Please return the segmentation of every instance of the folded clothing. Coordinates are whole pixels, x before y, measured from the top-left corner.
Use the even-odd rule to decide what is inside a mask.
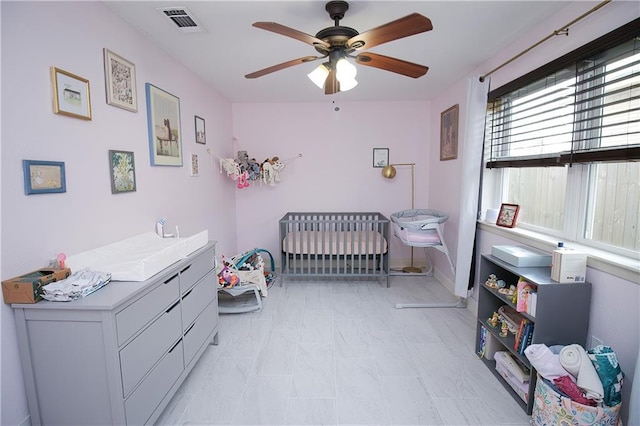
[[[550,381],[552,381],[556,378],[562,377],[567,375],[567,371],[563,367],[560,362],[558,355],[553,353],[550,348],[543,344],[531,344],[524,351],[531,364],[540,375]]]
[[[621,403],[621,391],[624,375],[620,367],[616,356],[611,347],[600,345],[588,351],[588,356],[592,363],[599,377],[604,389],[604,403],[608,406],[614,406]]]
[[[553,382],[558,389],[560,391],[570,398],[574,401],[583,405],[596,406],[597,402],[592,399],[585,398],[583,395],[581,390],[571,378],[568,374],[565,376],[553,379]]]
[[[585,397],[589,399],[593,399],[598,402],[602,401],[604,395],[604,391],[602,383],[592,363],[583,347],[577,344],[573,344],[564,347],[560,352],[559,356],[560,362],[563,368],[576,378],[576,384],[583,392]]]
[[[42,297],[47,300],[52,301],[69,301],[84,297],[94,292],[109,283],[111,279],[111,274],[102,272],[91,271],[87,269],[84,269],[73,273],[67,278],[63,280],[51,283],[43,287]]]

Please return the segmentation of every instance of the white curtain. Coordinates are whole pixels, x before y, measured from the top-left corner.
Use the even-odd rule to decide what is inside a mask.
[[[458,240],[455,282],[455,295],[467,299],[470,270],[472,261],[474,240],[478,207],[478,201],[481,171],[486,110],[489,81],[480,82],[478,77],[473,77],[468,80],[467,89],[467,111],[465,123],[464,142],[462,164],[462,183],[460,203]]]

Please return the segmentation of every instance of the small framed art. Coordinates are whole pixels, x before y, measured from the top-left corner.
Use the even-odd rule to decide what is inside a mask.
[[[107,104],[134,112],[137,112],[137,97],[136,72],[134,64],[105,48],[104,53],[105,82],[106,90],[106,100]]]
[[[206,144],[206,143],[205,120],[202,118],[197,116],[193,116],[195,117],[195,132],[196,142],[202,144]]]
[[[509,228],[512,228],[516,226],[517,217],[519,212],[520,206],[515,204],[511,204],[503,203],[499,211],[496,223],[496,225]]]
[[[134,156],[134,152],[125,151],[109,150],[109,158],[111,182],[111,192],[114,194],[126,192],[132,192],[136,191],[135,167]]]
[[[196,154],[191,154],[190,157],[190,176],[195,177],[199,176],[199,170],[198,155]]]
[[[24,189],[26,195],[49,193],[66,193],[65,162],[28,160],[23,160]]]
[[[183,166],[182,153],[182,137],[180,121],[180,102],[179,98],[149,83],[146,83],[147,116],[148,124],[150,158],[152,166]]]
[[[458,154],[458,127],[459,107],[458,103],[441,113],[440,151],[440,161],[456,159]]]
[[[389,148],[373,148],[373,168],[381,168],[385,167],[389,165]]]
[[[90,95],[89,80],[60,69],[56,67],[51,67],[51,74],[53,97],[53,103],[54,113],[91,121],[91,112]]]

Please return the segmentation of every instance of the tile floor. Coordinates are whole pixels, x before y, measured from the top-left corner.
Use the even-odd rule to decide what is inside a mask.
[[[455,298],[433,278],[392,276],[390,289],[378,282],[362,281],[287,281],[283,287],[272,286],[261,312],[220,315],[219,346],[210,345],[156,423],[163,425],[212,425],[217,424],[268,425],[527,425],[530,420],[474,353],[475,317],[465,308],[395,309],[398,302],[448,302]]]

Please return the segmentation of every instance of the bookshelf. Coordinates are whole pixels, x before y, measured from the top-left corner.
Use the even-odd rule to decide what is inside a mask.
[[[536,375],[525,355],[514,349],[515,335],[509,332],[505,338],[500,336],[501,329],[500,323],[494,328],[487,320],[504,305],[516,309],[511,296],[499,293],[497,289],[488,287],[485,283],[491,273],[496,275],[497,279],[505,281],[507,288],[511,285],[517,286],[520,277],[537,287],[537,296],[535,316],[524,312],[517,313],[533,324],[532,344],[560,345],[579,344],[586,347],[591,295],[591,283],[558,283],[551,280],[550,276],[551,272],[550,267],[515,267],[491,255],[484,254],[481,258],[479,281],[480,281],[476,337],[476,353],[528,415],[532,413]],[[494,349],[508,352],[521,363],[531,370],[527,400],[523,400],[496,369],[496,361],[483,356],[483,346],[489,338]]]

